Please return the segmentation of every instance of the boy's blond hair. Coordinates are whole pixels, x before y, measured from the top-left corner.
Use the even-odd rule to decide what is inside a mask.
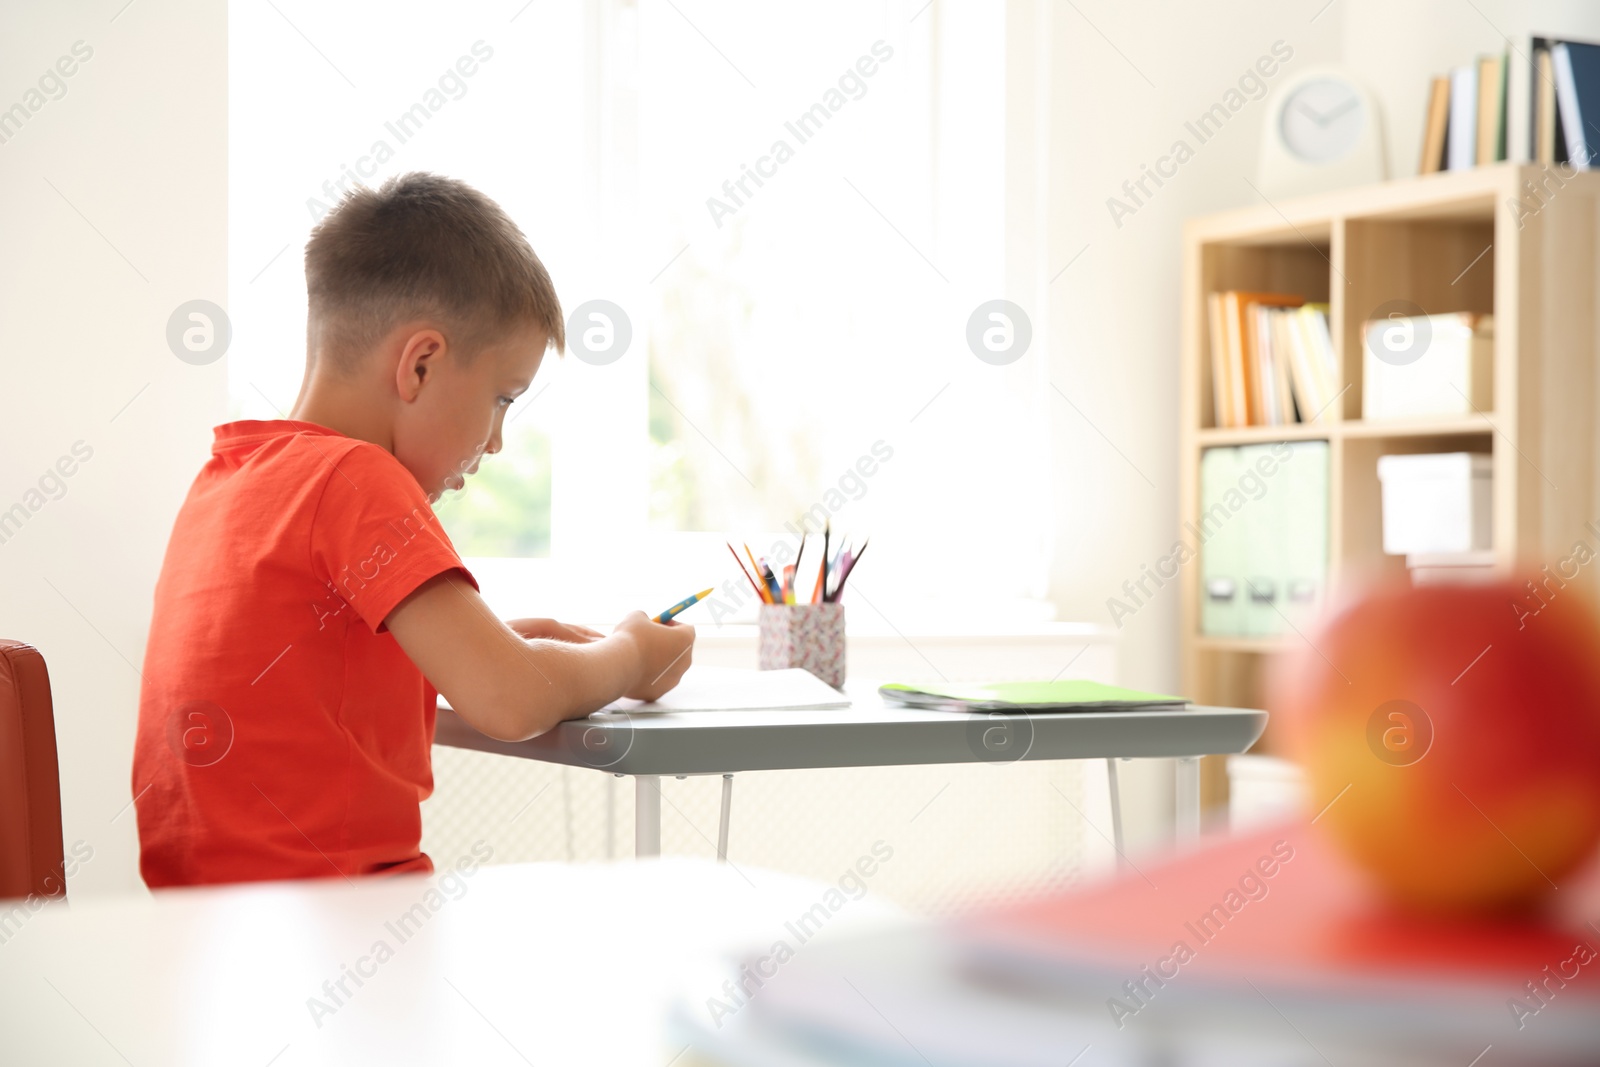
[[[527,325],[541,328],[558,354],[565,346],[563,314],[550,277],[522,232],[495,201],[463,182],[419,171],[387,179],[377,191],[361,186],[349,193],[313,230],[304,252],[308,297],[308,363],[324,356],[338,373],[351,371],[391,328],[412,318],[430,317],[439,320],[455,353],[464,360]]]

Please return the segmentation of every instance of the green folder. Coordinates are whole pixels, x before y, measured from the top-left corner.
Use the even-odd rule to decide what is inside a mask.
[[[1132,710],[1181,706],[1187,703],[1185,698],[1122,688],[1084,680],[927,685],[885,684],[878,689],[886,702],[920,708],[964,712],[997,711],[1003,712]]]

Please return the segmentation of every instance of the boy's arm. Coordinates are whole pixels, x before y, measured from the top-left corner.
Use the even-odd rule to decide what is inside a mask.
[[[582,717],[622,696],[653,700],[674,687],[691,660],[694,628],[676,623],[660,625],[636,611],[625,618],[611,635],[580,644],[556,640],[525,640],[497,617],[473,587],[456,572],[446,572],[427,581],[393,609],[384,622],[409,657],[462,718],[485,735],[513,742],[543,733],[563,720]]]
[[[519,618],[504,620],[509,628],[525,639],[548,638],[577,643],[584,643],[603,638],[604,634],[591,628],[577,624],[565,624],[553,619],[543,618]]]

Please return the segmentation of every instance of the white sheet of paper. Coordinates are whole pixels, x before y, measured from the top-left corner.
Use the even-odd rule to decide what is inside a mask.
[[[852,700],[803,669],[761,670],[708,666],[690,666],[678,685],[656,702],[646,703],[625,699],[619,700],[601,710],[618,710],[633,713],[681,711],[768,710],[848,707]]]

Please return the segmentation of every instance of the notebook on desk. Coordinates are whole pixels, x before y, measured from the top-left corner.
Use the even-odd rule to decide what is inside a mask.
[[[631,714],[658,712],[819,709],[849,707],[851,699],[802,668],[762,670],[708,666],[690,666],[676,687],[657,701],[651,702],[624,699],[613,702],[601,711],[622,711]]]
[[[886,684],[878,690],[887,703],[927,709],[963,712],[1089,712],[1180,707],[1187,703],[1184,698],[1129,689],[1083,680],[1062,680],[1042,682],[1014,682],[923,685]]]

